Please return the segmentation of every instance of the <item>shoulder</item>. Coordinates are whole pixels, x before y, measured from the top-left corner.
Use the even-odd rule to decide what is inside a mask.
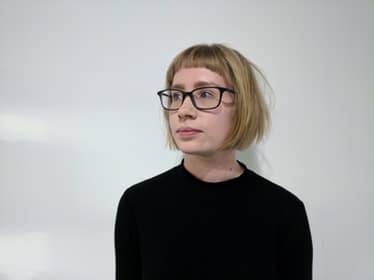
[[[284,187],[277,184],[261,176],[254,172],[249,170],[251,174],[252,182],[255,182],[255,188],[257,189],[257,193],[261,195],[261,202],[266,209],[264,211],[273,217],[277,218],[277,224],[280,224],[282,228],[284,227],[288,229],[302,225],[307,227],[308,221],[307,215],[304,203],[300,198],[290,191]]]
[[[254,184],[258,190],[266,200],[270,202],[274,205],[280,206],[281,208],[286,207],[297,207],[295,208],[303,207],[303,203],[301,199],[297,195],[293,193],[285,187],[278,184],[262,176],[251,170],[247,169],[248,174],[249,173],[251,180]]]
[[[179,166],[176,166],[168,170],[152,177],[142,181],[131,186],[126,189],[123,194],[121,200],[136,200],[140,197],[145,196],[149,197],[150,196],[159,194],[163,189],[168,188],[173,181],[178,175]]]

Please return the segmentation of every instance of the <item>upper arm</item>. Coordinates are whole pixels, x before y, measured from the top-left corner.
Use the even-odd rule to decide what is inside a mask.
[[[141,266],[140,257],[139,240],[135,216],[131,204],[132,202],[129,195],[129,192],[126,190],[119,203],[115,223],[115,249],[116,271],[116,280],[141,280]]]
[[[290,280],[294,279],[301,280],[312,280],[312,272],[313,252],[312,239],[308,219],[304,205],[300,200],[296,204],[282,211],[282,215],[280,219],[279,229],[278,250],[278,269],[280,277],[279,279],[286,280]]]

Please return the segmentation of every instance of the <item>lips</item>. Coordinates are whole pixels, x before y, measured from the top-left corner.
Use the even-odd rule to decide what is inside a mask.
[[[198,132],[203,132],[200,130],[188,127],[185,127],[177,129],[177,133],[180,132],[189,132],[193,131]]]
[[[190,127],[183,127],[178,129],[177,128],[176,133],[182,136],[191,136],[202,132],[201,130],[192,128]]]

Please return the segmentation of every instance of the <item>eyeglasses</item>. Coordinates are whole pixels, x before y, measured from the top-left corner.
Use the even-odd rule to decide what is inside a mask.
[[[188,92],[183,91],[175,89],[167,89],[156,92],[160,98],[161,104],[164,110],[175,111],[179,109],[182,105],[186,97],[189,96],[195,108],[199,110],[209,110],[217,108],[221,104],[223,93],[227,92],[235,94],[234,90],[222,87],[200,87]]]

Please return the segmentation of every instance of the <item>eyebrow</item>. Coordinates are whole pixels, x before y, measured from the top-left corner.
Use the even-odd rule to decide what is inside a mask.
[[[199,81],[195,83],[194,82],[194,87],[197,88],[197,87],[212,86],[220,86],[216,84],[216,83],[204,81]],[[181,89],[185,89],[184,85],[182,84],[174,84],[173,83],[172,88]]]

